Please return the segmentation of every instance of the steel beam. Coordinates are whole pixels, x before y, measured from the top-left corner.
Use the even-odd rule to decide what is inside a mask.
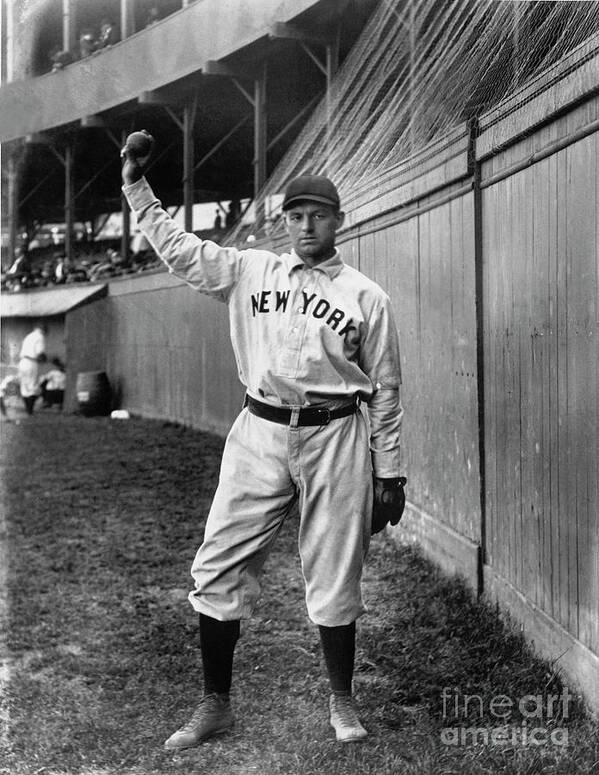
[[[310,41],[327,45],[328,41],[327,37],[312,34],[304,31],[292,24],[288,23],[275,23],[269,27],[268,33],[271,38],[290,39],[304,41]]]
[[[242,73],[220,62],[211,60],[206,63],[203,69],[204,75],[215,75],[229,77],[240,92],[254,109],[254,155],[253,159],[254,179],[254,198],[256,198],[259,191],[266,181],[267,171],[267,121],[266,88],[267,64],[263,62],[261,70],[258,74]],[[253,94],[245,87],[241,81],[252,77],[254,82]]]
[[[76,11],[76,5],[74,0],[62,0],[62,47],[63,51],[67,51],[75,53],[77,50],[77,41],[76,30],[77,26]]]
[[[124,40],[135,32],[134,19],[134,0],[120,0],[120,16],[121,40]]]
[[[191,232],[193,227],[194,183],[194,136],[193,132],[197,107],[197,92],[193,100],[186,103],[184,108],[182,125],[183,137],[183,181],[184,223],[186,231]]]
[[[258,193],[266,182],[267,166],[267,122],[266,99],[266,84],[267,66],[265,61],[261,77],[254,81],[254,197],[257,200]]]
[[[73,259],[73,239],[74,217],[73,175],[74,159],[74,151],[72,142],[69,140],[65,148],[64,159],[64,174],[65,178],[64,195],[65,231],[65,254],[69,262]]]
[[[327,168],[330,158],[331,144],[332,102],[332,83],[338,68],[339,58],[339,46],[340,36],[338,27],[333,36],[320,36],[308,33],[291,24],[285,23],[276,23],[269,28],[269,37],[296,40],[325,77],[326,81],[326,118],[325,137]],[[311,44],[317,44],[325,48],[324,57],[316,53],[312,48]]]
[[[8,175],[8,210],[9,234],[9,244],[10,264],[14,263],[16,256],[17,238],[19,218],[19,186],[18,163],[13,152],[8,159],[8,165],[7,169]]]

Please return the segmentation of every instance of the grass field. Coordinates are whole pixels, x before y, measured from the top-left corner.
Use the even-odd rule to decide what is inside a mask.
[[[363,586],[369,612],[359,623],[355,689],[369,737],[363,744],[336,745],[326,714],[328,696],[316,630],[306,617],[296,546],[297,521],[290,517],[266,566],[263,596],[253,621],[244,624],[236,656],[233,700],[238,722],[232,733],[181,754],[164,752],[162,741],[187,718],[201,691],[195,615],[186,601],[191,560],[202,537],[203,525],[217,478],[222,439],[158,421],[90,419],[47,412],[2,425],[2,523],[0,533],[2,640],[0,770],[1,775],[249,775],[342,775],[512,773],[599,773],[598,729],[577,701],[556,704],[550,719],[546,703],[549,694],[564,696],[558,674],[528,651],[519,635],[506,629],[493,609],[476,603],[460,583],[446,579],[411,549],[399,547],[386,535],[374,538]],[[524,718],[517,705],[526,694],[542,697],[541,718]],[[522,738],[523,723],[544,729],[540,745]],[[492,701],[504,694],[514,705],[499,718]],[[505,727],[503,740],[485,739],[483,735]],[[529,699],[525,713],[540,706]]]

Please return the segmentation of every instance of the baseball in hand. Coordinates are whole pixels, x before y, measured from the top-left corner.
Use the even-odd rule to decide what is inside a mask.
[[[125,146],[135,158],[142,158],[148,155],[152,149],[152,136],[145,130],[132,132],[127,138]]]

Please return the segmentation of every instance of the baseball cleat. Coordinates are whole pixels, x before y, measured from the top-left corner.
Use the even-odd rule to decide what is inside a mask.
[[[229,699],[227,695],[209,694],[204,697],[193,713],[188,723],[179,729],[165,741],[164,746],[167,750],[174,750],[192,747],[211,737],[224,733],[233,727],[234,721]]]
[[[367,731],[362,725],[356,712],[353,699],[350,694],[332,694],[330,697],[330,724],[335,729],[337,742],[352,742],[364,739],[367,735]]]

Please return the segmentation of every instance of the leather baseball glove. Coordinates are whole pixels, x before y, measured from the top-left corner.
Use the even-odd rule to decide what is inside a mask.
[[[407,481],[406,477],[400,477],[397,479],[374,479],[374,492],[371,534],[373,535],[383,530],[389,522],[393,526],[398,524],[403,514],[405,506],[405,494],[404,487]]]

